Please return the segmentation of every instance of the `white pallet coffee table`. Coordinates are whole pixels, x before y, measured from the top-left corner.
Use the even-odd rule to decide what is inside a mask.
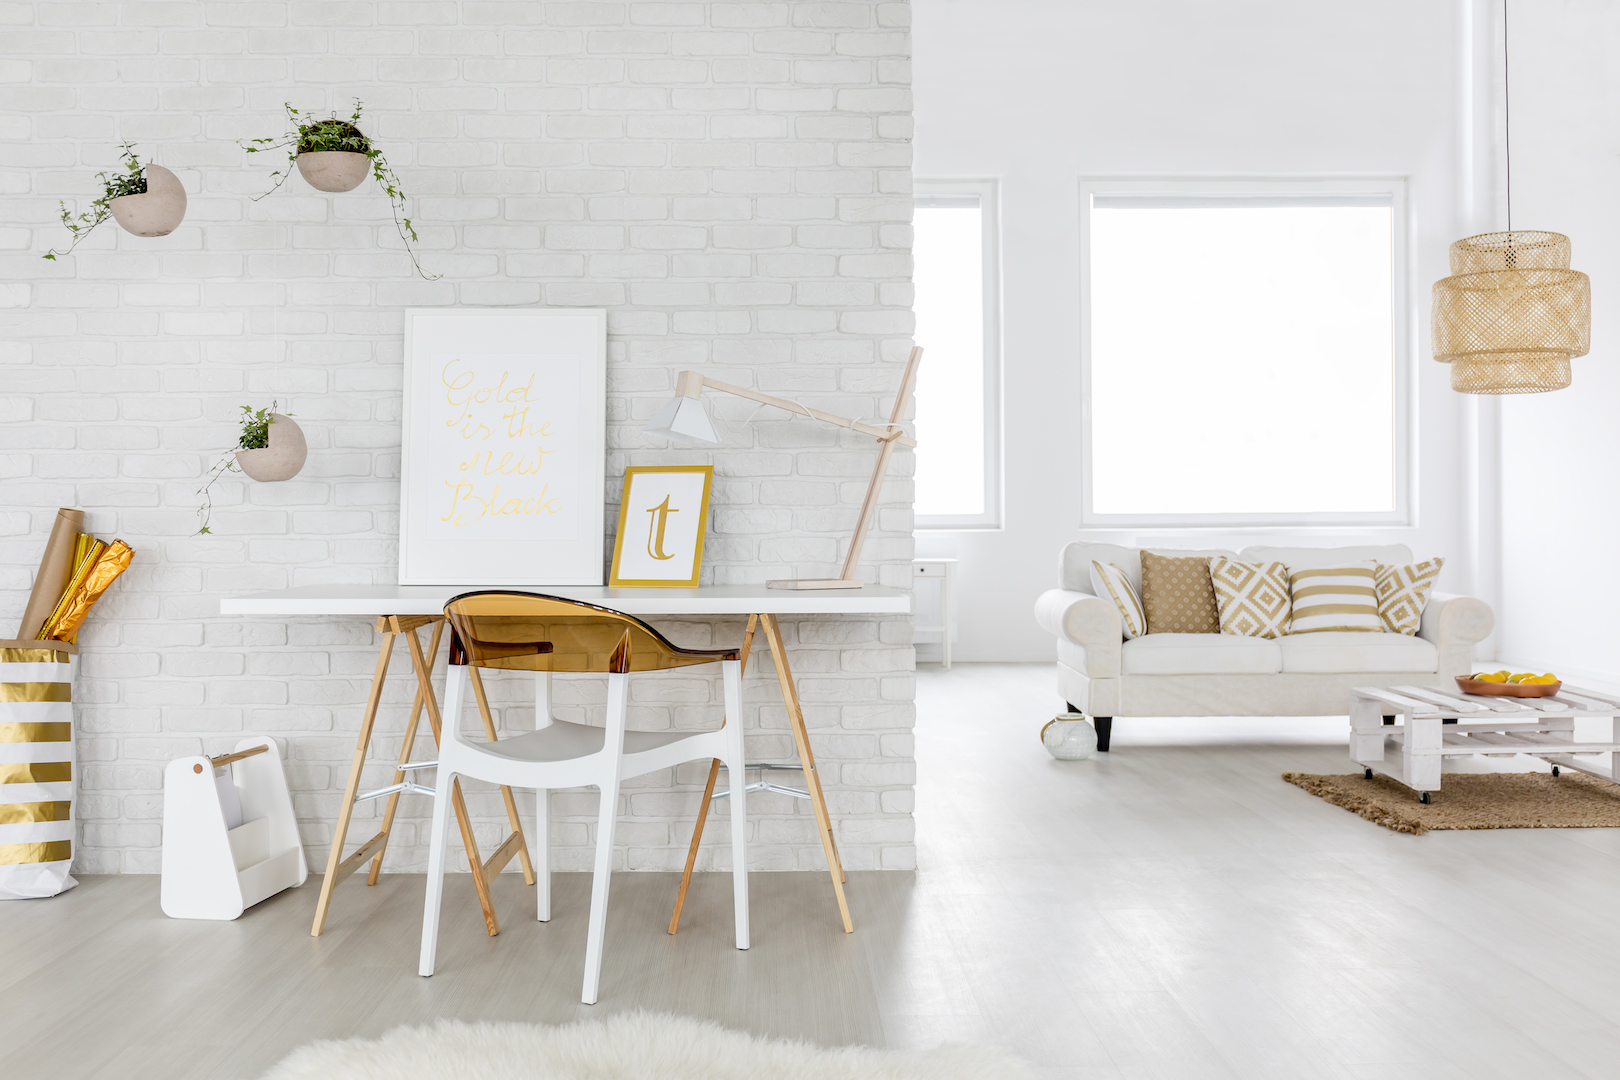
[[[1612,780],[1620,777],[1620,697],[1564,685],[1554,697],[1517,698],[1470,695],[1450,687],[1353,688],[1350,712],[1350,755],[1370,779],[1375,772],[1389,777],[1414,790],[1423,804],[1441,787],[1442,762],[1446,757],[1468,755],[1503,757],[1526,754],[1553,764],[1555,776],[1564,767]],[[1576,743],[1575,719],[1591,717],[1611,720],[1610,741]]]

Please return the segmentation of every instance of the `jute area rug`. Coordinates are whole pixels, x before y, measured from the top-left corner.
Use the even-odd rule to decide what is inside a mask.
[[[855,1047],[824,1049],[805,1042],[766,1040],[696,1020],[643,1012],[619,1015],[559,1027],[516,1023],[468,1023],[442,1019],[432,1026],[400,1027],[375,1040],[357,1039],[319,1042],[300,1048],[265,1075],[267,1080],[652,1080],[1029,1080],[1023,1065],[987,1050],[952,1046],[914,1054]]]
[[[1394,780],[1379,775],[1367,780],[1362,773],[1342,775],[1283,773],[1283,779],[1330,802],[1395,831],[1421,835],[1431,830],[1620,827],[1620,785],[1568,770],[1558,777],[1545,773],[1447,774],[1429,806],[1419,803],[1414,792]]]

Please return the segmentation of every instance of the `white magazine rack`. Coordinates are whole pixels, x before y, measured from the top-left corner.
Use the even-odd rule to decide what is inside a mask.
[[[171,918],[234,920],[247,908],[283,890],[304,884],[308,872],[279,752],[273,739],[260,736],[241,740],[233,753],[214,757],[195,756],[172,760],[165,769],[161,897],[162,911]]]

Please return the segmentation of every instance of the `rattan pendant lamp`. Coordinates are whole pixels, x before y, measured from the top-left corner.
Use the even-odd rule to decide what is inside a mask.
[[[1504,112],[1506,143],[1507,231],[1480,234],[1457,241],[1450,248],[1450,275],[1433,286],[1432,334],[1434,359],[1451,364],[1451,388],[1457,392],[1487,395],[1540,393],[1568,387],[1572,380],[1570,359],[1588,354],[1590,346],[1590,280],[1586,274],[1570,269],[1571,243],[1562,233],[1513,229],[1511,211],[1511,133],[1507,93],[1507,0],[1503,0]]]

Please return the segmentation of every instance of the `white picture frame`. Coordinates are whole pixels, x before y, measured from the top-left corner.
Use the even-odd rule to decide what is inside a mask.
[[[527,586],[604,584],[606,310],[578,308],[411,308],[405,310],[399,563],[400,585]]]

